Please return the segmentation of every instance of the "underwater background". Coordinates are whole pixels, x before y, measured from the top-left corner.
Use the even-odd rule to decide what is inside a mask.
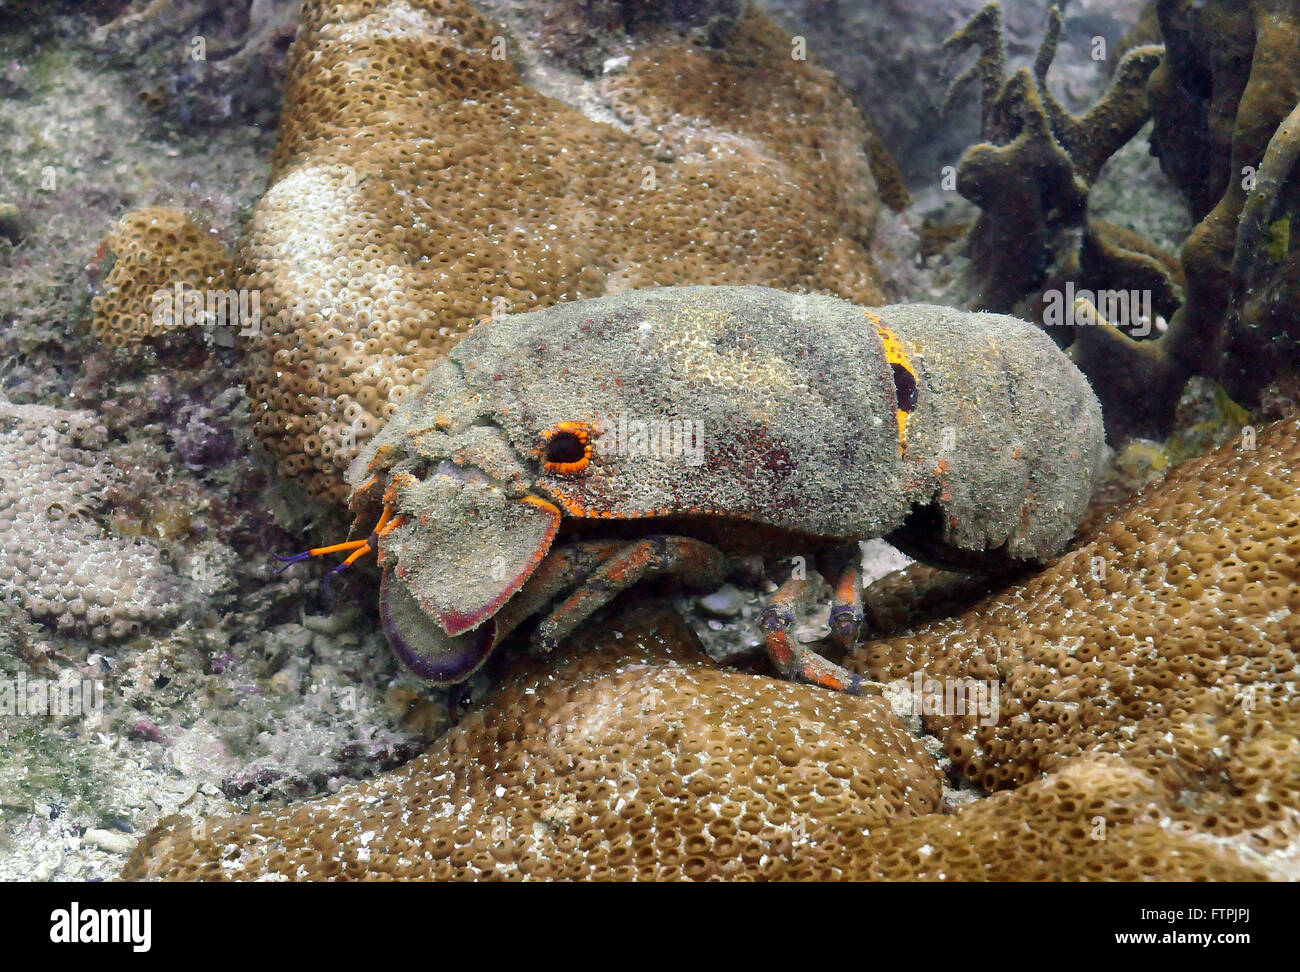
[[[924,0],[0,0],[0,880],[546,878],[1295,880],[1300,866],[1300,497],[1296,491],[1300,257],[1289,246],[1300,195],[1300,2],[1296,0]],[[881,690],[852,696],[789,675],[763,652],[790,563],[752,523],[794,447],[777,418],[745,440],[767,472],[715,487],[674,530],[694,540],[743,535],[755,544],[720,573],[649,579],[594,607],[552,651],[510,638],[462,683],[433,685],[392,649],[426,618],[400,612],[374,556],[335,570],[368,536],[385,557],[409,548],[366,476],[388,472],[381,443],[456,427],[461,417],[412,412],[463,339],[462,359],[518,315],[597,298],[694,285],[778,288],[804,309],[828,294],[863,308],[862,333],[802,377],[778,366],[806,332],[765,317],[736,394],[821,430],[833,415],[863,442],[882,433],[869,408],[826,410],[840,378],[892,373],[884,471],[941,427],[955,432],[933,480],[945,545],[1021,507],[986,492],[952,501],[948,472],[993,469],[1006,446],[1036,482],[1091,503],[1026,502],[1018,529],[1064,517],[1067,543],[1015,564],[945,563],[887,530],[846,532],[860,556],[864,625],[836,641],[837,578],[813,570],[781,633],[834,657],[835,671]],[[556,373],[653,413],[659,390],[617,378],[628,359],[580,356],[550,367],[536,342],[490,359],[528,418],[557,409]],[[1015,316],[1042,332],[993,334],[1031,393],[987,405],[977,394],[990,359],[923,343],[914,304],[941,304],[956,327],[975,311]],[[1096,451],[1035,446],[1069,400],[1068,381],[1020,355],[1021,340],[1078,368],[1100,405]],[[852,463],[827,449],[786,509],[808,539],[822,537]],[[424,556],[469,564],[488,533],[433,526]],[[531,462],[572,472],[592,430],[557,428]],[[906,507],[903,465],[862,488],[862,508]],[[296,551],[350,542],[341,554],[285,566]],[[604,512],[627,532],[658,509]],[[679,372],[708,365],[693,330]]]

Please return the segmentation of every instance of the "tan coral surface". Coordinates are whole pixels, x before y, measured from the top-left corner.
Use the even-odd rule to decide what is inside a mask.
[[[1300,676],[1295,665],[1300,636],[1300,499],[1294,480],[1300,463],[1300,419],[1293,418],[1261,431],[1253,450],[1248,436],[1180,467],[1097,526],[1085,541],[1041,573],[966,612],[860,648],[848,666],[887,679],[914,676],[945,680],[997,680],[1001,707],[995,724],[981,726],[977,717],[932,715],[926,722],[967,776],[989,789],[1019,786],[1072,765],[1081,754],[1108,753],[1149,776],[1170,826],[1181,827],[1250,855],[1271,854],[1294,870],[1300,858]]]
[[[185,214],[169,207],[151,207],[127,213],[105,237],[104,244],[115,260],[104,282],[103,292],[93,298],[91,332],[111,346],[121,346],[157,336],[185,321],[183,305],[191,300],[189,293],[202,292],[204,309],[208,306],[207,292],[228,292],[233,274],[233,260],[218,238],[203,231]],[[185,296],[178,305],[174,288],[179,284]],[[155,294],[168,296],[165,304],[155,299]],[[169,317],[163,309],[173,308]]]
[[[666,879],[714,877],[823,878],[846,877],[870,829],[937,810],[942,777],[934,761],[880,698],[853,698],[712,666],[683,622],[670,613],[651,611],[587,635],[560,660],[528,663],[423,756],[394,773],[322,800],[259,815],[208,821],[199,835],[183,822],[156,831],[127,870],[130,877],[257,879],[276,874],[291,878],[557,878]]]

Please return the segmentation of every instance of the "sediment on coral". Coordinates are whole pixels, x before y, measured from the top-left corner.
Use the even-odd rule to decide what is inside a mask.
[[[1300,834],[1300,675],[1295,664],[1300,635],[1300,498],[1289,479],[1300,460],[1300,419],[1292,418],[1187,462],[1094,526],[1080,544],[1042,572],[952,618],[932,621],[857,649],[847,666],[881,679],[916,678],[997,683],[1001,703],[995,721],[969,715],[926,716],[926,723],[965,775],[988,790],[1019,789],[1047,774],[1062,774],[1091,754],[1110,754],[1146,778],[1137,783],[1157,796],[1158,817],[1199,843],[1217,842],[1258,867],[1262,855],[1282,852],[1279,867],[1295,867],[1292,855]]]
[[[606,3],[589,3],[570,0],[529,0],[525,4],[507,0],[485,0],[479,5],[488,14],[496,12],[511,14],[533,43],[553,61],[590,76],[601,75],[605,63],[626,53],[631,37],[664,28],[673,30],[712,47],[723,47],[750,5],[748,0],[618,0]]]
[[[123,875],[135,879],[570,879],[837,878],[849,875],[870,831],[938,808],[941,776],[934,761],[880,698],[855,698],[714,667],[680,618],[657,608],[590,629],[556,657],[523,663],[475,710],[434,744],[429,753],[392,774],[317,802],[242,817],[206,821],[201,831],[179,820],[166,823],[145,840]]]
[[[435,362],[479,319],[637,287],[687,283],[760,284],[833,293],[868,305],[883,300],[868,248],[879,203],[867,154],[863,116],[824,69],[791,58],[789,40],[754,12],[739,20],[720,47],[699,46],[671,31],[653,32],[631,49],[627,63],[591,89],[607,121],[596,121],[523,83],[513,62],[509,34],[459,0],[422,0],[406,4],[308,3],[289,67],[288,93],[271,187],[253,214],[250,239],[242,255],[244,285],[261,293],[265,333],[250,344],[247,362],[257,433],[275,455],[282,478],[304,478],[311,492],[339,503],[347,493],[342,476],[352,458]]]

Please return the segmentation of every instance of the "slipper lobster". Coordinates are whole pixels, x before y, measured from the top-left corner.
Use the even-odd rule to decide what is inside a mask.
[[[957,569],[990,570],[1048,560],[1067,547],[1091,497],[1105,443],[1100,406],[1085,378],[1040,329],[1012,317],[926,305],[862,308],[836,298],[745,286],[659,288],[584,300],[484,322],[469,332],[363,450],[349,470],[350,505],[367,537],[285,559],[349,551],[342,569],[373,549],[382,572],[380,613],[387,638],[402,662],[422,678],[448,685],[468,679],[512,630],[539,614],[533,639],[546,650],[620,592],[655,574],[700,587],[721,583],[739,558],[811,556],[833,590],[830,639],[841,649],[853,644],[863,620],[859,541],[880,536],[925,562]],[[761,620],[768,655],[783,675],[858,695],[879,688],[793,639],[793,608],[809,591],[805,574],[796,570],[773,597]]]

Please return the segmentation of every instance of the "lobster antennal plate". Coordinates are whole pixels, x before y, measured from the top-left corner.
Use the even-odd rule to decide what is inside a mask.
[[[454,637],[472,630],[491,617],[522,586],[548,552],[561,522],[561,511],[553,504],[531,495],[515,500],[493,485],[438,476],[428,484],[435,496],[420,504],[423,511],[411,528],[394,531],[384,550],[396,558],[392,571],[422,608],[438,623],[446,634]]]
[[[449,636],[432,623],[404,582],[393,576],[392,570],[384,570],[381,584],[380,607],[383,629],[390,646],[401,662],[420,678],[442,685],[462,682],[480,668],[495,645],[496,624],[490,620],[468,633],[455,637]]]

